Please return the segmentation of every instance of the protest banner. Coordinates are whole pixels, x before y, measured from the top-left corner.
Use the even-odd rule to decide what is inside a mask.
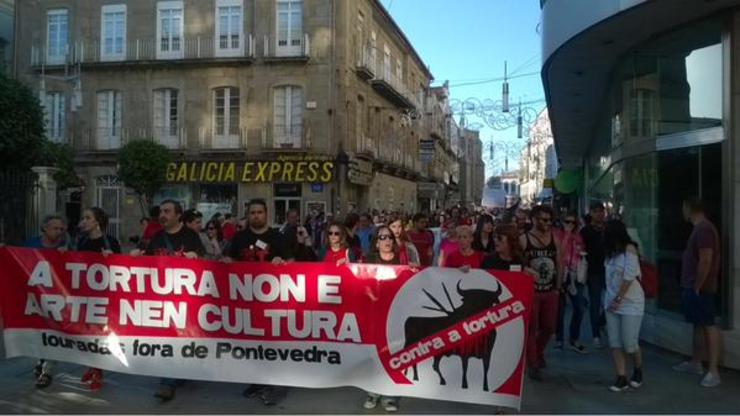
[[[264,263],[224,263],[168,257],[136,257],[4,247],[0,251],[3,290],[0,295],[6,356],[27,356],[72,362],[113,371],[152,376],[231,382],[257,383],[318,388],[353,386],[381,394],[489,404],[518,408],[522,391],[523,357],[529,310],[533,295],[533,279],[520,273],[432,268],[417,271],[408,267],[353,264],[339,267],[323,263],[296,263],[278,266]]]

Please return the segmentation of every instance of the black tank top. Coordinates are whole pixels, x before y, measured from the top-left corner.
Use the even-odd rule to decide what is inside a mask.
[[[549,244],[542,248],[537,247],[532,244],[532,236],[540,245],[542,242],[528,232],[526,235],[527,246],[524,253],[530,268],[537,272],[539,276],[535,281],[535,288],[536,292],[548,292],[554,290],[557,273],[557,251],[553,236],[551,234],[551,240]]]

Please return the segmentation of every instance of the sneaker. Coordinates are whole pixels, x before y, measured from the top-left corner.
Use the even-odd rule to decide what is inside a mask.
[[[703,365],[700,363],[694,363],[690,361],[685,361],[672,367],[673,370],[678,372],[689,373],[700,375],[703,375],[704,373]]]
[[[530,367],[528,371],[528,374],[529,378],[535,381],[543,381],[543,379],[542,374],[540,369],[535,367]]]
[[[721,384],[721,380],[719,375],[711,372],[708,372],[705,376],[700,383],[700,385],[704,387],[711,388],[716,387]]]
[[[396,398],[383,398],[382,403],[383,408],[387,412],[397,412],[399,409],[398,403],[398,399]]]
[[[593,347],[596,349],[602,349],[606,346],[600,341],[602,340],[598,337],[597,337],[593,339]]]
[[[42,372],[37,378],[35,383],[35,387],[41,389],[48,387],[52,382],[52,376],[48,373],[44,373]]]
[[[251,384],[242,393],[244,397],[251,398],[259,397],[262,393],[263,390],[267,387],[266,385],[258,384]]]
[[[380,397],[375,395],[368,395],[366,398],[365,402],[363,404],[363,408],[369,410],[371,410],[377,407]]]
[[[615,382],[609,389],[613,392],[621,392],[626,390],[629,388],[629,384],[625,376],[618,376]]]
[[[554,348],[558,350],[563,350],[564,346],[564,345],[563,341],[557,341],[555,344]]]
[[[34,378],[38,378],[42,375],[43,371],[44,360],[38,360],[34,367],[34,372],[33,370],[34,376]]]
[[[175,388],[171,386],[161,385],[158,391],[153,396],[159,399],[163,402],[167,402],[172,400],[175,396]]]
[[[580,354],[587,354],[588,352],[587,348],[582,344],[576,341],[569,343],[569,349],[576,352]]]
[[[642,369],[636,368],[635,368],[633,372],[633,374],[629,382],[629,385],[633,388],[640,388],[643,382],[643,378]]]
[[[281,400],[287,396],[287,388],[280,386],[267,386],[261,392],[260,396],[265,406],[273,406],[278,404]]]

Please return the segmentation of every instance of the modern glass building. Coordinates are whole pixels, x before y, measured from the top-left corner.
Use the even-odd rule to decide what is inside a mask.
[[[607,200],[613,213],[621,214],[647,258],[657,264],[660,272],[660,291],[657,299],[650,301],[643,329],[643,339],[673,350],[688,353],[691,346],[691,329],[681,316],[679,278],[682,252],[692,227],[682,218],[681,203],[684,197],[698,195],[707,203],[710,218],[722,233],[722,261],[721,292],[718,300],[724,337],[724,365],[740,369],[740,259],[740,185],[740,171],[736,168],[740,159],[740,1],[692,0],[550,0],[542,2],[543,78],[557,151],[562,168],[581,170],[583,179],[580,203],[584,209],[591,200]]]

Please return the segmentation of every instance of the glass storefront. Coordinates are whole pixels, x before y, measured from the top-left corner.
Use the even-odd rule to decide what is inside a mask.
[[[699,141],[697,132],[709,129],[722,129],[722,27],[719,19],[709,19],[661,36],[627,53],[613,71],[609,97],[603,110],[586,164],[589,173],[587,185],[589,199],[606,201],[611,214],[618,215],[624,220],[632,237],[639,243],[642,256],[657,265],[660,275],[660,290],[655,307],[665,311],[680,312],[680,278],[681,256],[692,227],[682,216],[682,199],[691,196],[700,196],[707,205],[709,218],[722,230],[722,143]]]

